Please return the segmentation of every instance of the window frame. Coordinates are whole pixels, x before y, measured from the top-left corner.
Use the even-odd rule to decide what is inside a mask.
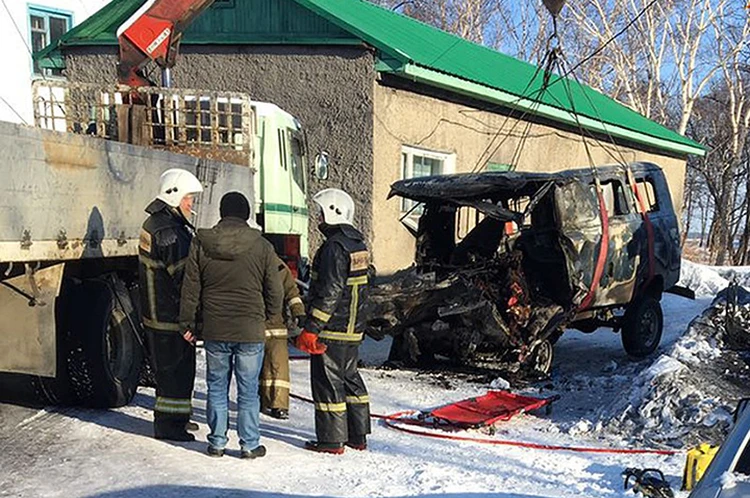
[[[635,201],[625,184],[620,179],[614,178],[599,181],[603,192],[608,219],[619,217],[625,217],[638,212],[635,208]],[[593,180],[589,185],[589,189],[598,207],[598,201],[596,188],[596,184]],[[611,201],[611,211],[610,208],[609,201]]]
[[[639,177],[635,177],[635,187],[641,195],[645,196],[644,201],[646,205],[646,213],[648,214],[661,212],[661,205],[659,195],[656,187],[656,183],[651,176],[641,176]],[[640,205],[638,207],[638,213],[641,210]],[[645,186],[641,191],[641,185]],[[650,185],[650,189],[647,187],[644,185]],[[636,198],[635,201],[638,205],[638,201]],[[654,194],[652,199],[650,194]]]
[[[414,156],[441,161],[441,170],[439,175],[451,174],[455,172],[456,164],[456,152],[443,152],[407,145],[402,145],[400,155],[401,159],[400,164],[400,175],[402,180],[415,178],[414,173]],[[403,215],[410,211],[418,203],[409,199],[401,198],[400,214]],[[421,214],[420,208],[416,208],[409,214],[409,218],[418,218]]]
[[[41,68],[38,73],[33,55],[35,53],[33,45],[33,34],[39,30],[33,30],[32,23],[32,17],[39,17],[44,18],[45,22],[46,47],[53,42],[50,29],[50,18],[62,19],[66,21],[66,29],[63,35],[72,29],[75,25],[74,12],[69,10],[33,4],[27,4],[27,28],[29,48],[32,50],[31,65],[31,74],[32,78],[42,78],[46,77],[63,78],[62,74],[54,74],[51,69]]]

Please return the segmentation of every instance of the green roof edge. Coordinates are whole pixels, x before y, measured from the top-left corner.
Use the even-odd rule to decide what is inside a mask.
[[[572,112],[518,96],[513,94],[413,64],[407,64],[402,71],[393,72],[415,81],[442,88],[455,91],[467,96],[513,108],[519,109],[560,122],[575,126],[581,126],[589,130],[629,140],[641,144],[676,153],[704,156],[706,151],[705,147],[691,140],[685,139],[695,145],[689,145],[671,141],[606,123],[579,114],[577,121]]]

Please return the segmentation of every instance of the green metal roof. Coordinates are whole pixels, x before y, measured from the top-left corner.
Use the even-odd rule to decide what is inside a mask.
[[[705,150],[701,145],[643,116],[593,89],[553,75],[551,85],[542,93],[543,73],[539,71],[533,82],[529,83],[537,71],[536,66],[460,38],[408,17],[362,0],[237,0],[234,7],[210,8],[185,33],[182,43],[221,44],[293,43],[367,43],[379,51],[379,70],[504,106],[515,108],[573,126],[578,126],[672,152],[703,155]],[[115,32],[118,26],[142,5],[143,0],[114,0],[36,56],[50,59],[60,65],[59,48],[63,46],[116,44]]]

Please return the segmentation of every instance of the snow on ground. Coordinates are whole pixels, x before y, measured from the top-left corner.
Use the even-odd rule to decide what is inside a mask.
[[[293,400],[290,420],[282,422],[262,417],[261,430],[269,455],[253,462],[237,459],[237,433],[230,432],[230,452],[221,460],[206,457],[205,384],[202,366],[196,383],[195,420],[202,426],[195,443],[170,443],[150,438],[153,389],[141,388],[132,404],[117,410],[47,409],[0,431],[0,496],[133,498],[142,496],[187,497],[253,496],[275,498],[311,496],[415,496],[520,498],[563,497],[611,497],[634,496],[623,490],[621,472],[627,467],[656,467],[664,471],[675,489],[679,489],[684,455],[615,455],[549,451],[426,438],[398,432],[374,421],[369,452],[349,451],[342,456],[320,455],[303,450],[304,441],[314,437],[312,406]],[[545,396],[561,394],[550,414],[522,415],[500,426],[493,438],[562,445],[632,448],[647,444],[607,426],[602,416],[605,410],[633,397],[638,386],[650,385],[653,379],[678,374],[690,355],[703,358],[712,351],[690,346],[691,337],[681,338],[690,323],[711,301],[705,297],[695,301],[668,295],[664,297],[665,331],[659,356],[638,362],[627,360],[618,335],[604,329],[591,334],[569,331],[558,341],[552,379],[527,387],[523,392]],[[362,371],[371,392],[373,412],[384,414],[413,409],[424,410],[486,392],[491,381],[476,382],[472,376],[376,368],[387,357],[388,343],[367,341],[361,350],[366,366]],[[307,361],[292,362],[293,392],[310,396]],[[709,295],[714,287],[697,276],[695,280]]]

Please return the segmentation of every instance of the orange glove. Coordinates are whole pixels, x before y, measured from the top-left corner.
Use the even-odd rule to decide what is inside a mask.
[[[312,355],[319,355],[325,353],[327,349],[326,345],[318,342],[318,337],[317,335],[306,330],[303,330],[297,338],[295,342],[295,347],[300,350],[308,353]]]

